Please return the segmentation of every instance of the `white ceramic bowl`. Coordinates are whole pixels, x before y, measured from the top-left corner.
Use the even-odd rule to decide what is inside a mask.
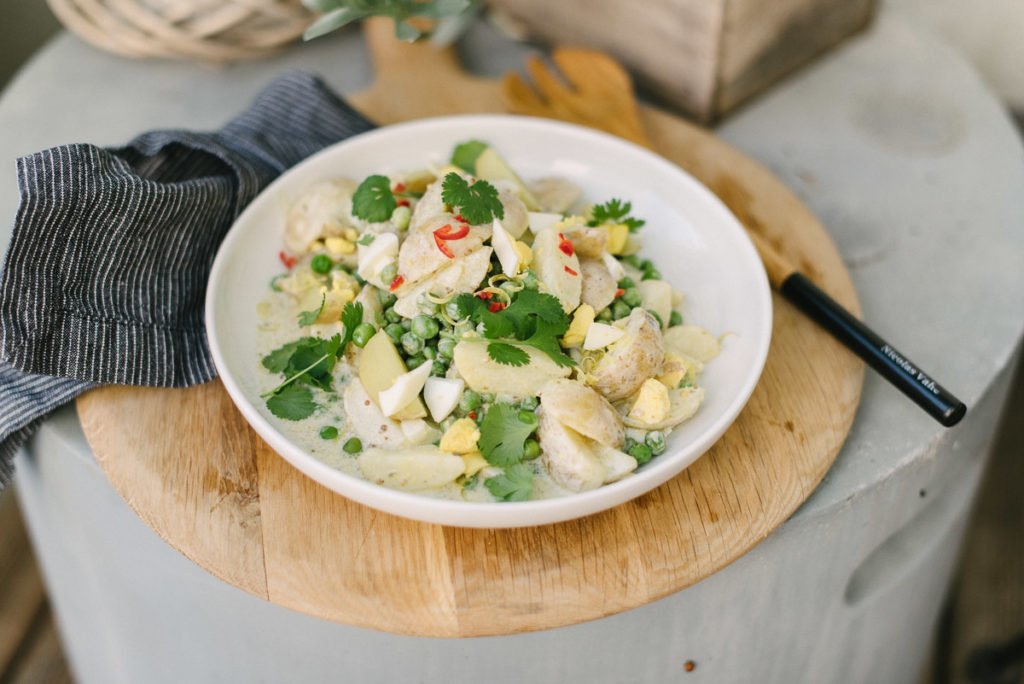
[[[768,283],[760,260],[738,221],[708,189],[682,170],[651,152],[612,136],[564,123],[514,116],[482,115],[435,118],[386,127],[346,140],[315,155],[283,175],[249,205],[226,236],[213,265],[206,302],[206,323],[214,361],[227,391],[248,422],[286,460],[315,481],[357,502],[400,516],[445,525],[492,528],[531,526],[572,519],[613,507],[657,487],[694,462],[726,431],[745,405],[762,372],[770,342],[772,310]],[[454,144],[474,138],[491,142],[525,179],[560,175],[582,186],[586,197],[599,202],[615,196],[633,201],[634,213],[648,221],[642,232],[643,254],[653,259],[665,278],[688,296],[682,308],[686,320],[717,333],[729,333],[720,356],[706,367],[702,380],[707,399],[695,416],[671,433],[667,451],[623,480],[592,491],[556,499],[513,503],[474,503],[437,499],[389,489],[341,472],[314,457],[288,438],[285,422],[271,415],[261,399],[256,305],[266,294],[267,282],[282,269],[277,258],[288,200],[315,182],[334,177],[362,178],[372,173],[397,172],[445,162]]]

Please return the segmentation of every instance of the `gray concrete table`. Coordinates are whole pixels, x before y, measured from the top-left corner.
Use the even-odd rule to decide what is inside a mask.
[[[954,52],[885,12],[875,28],[757,100],[718,130],[723,137],[768,165],[794,188],[829,228],[849,265],[869,322],[967,401],[971,410],[961,426],[947,432],[870,373],[853,432],[823,485],[793,517],[753,552],[699,584],[655,603],[606,619],[545,632],[468,640],[416,639],[327,623],[260,601],[208,575],[160,541],[114,492],[94,462],[71,407],[56,413],[18,459],[20,497],[44,570],[71,664],[81,682],[477,681],[742,682],[912,682],[919,668],[959,546],[966,517],[1005,394],[1024,323],[1024,159],[1018,138],[1002,108]],[[59,36],[19,75],[0,100],[0,156],[8,165],[0,184],[0,213],[12,217],[17,203],[12,160],[19,155],[64,142],[121,143],[139,131],[159,127],[215,128],[240,109],[273,74],[291,68],[319,70],[339,92],[365,86],[370,67],[355,33],[295,48],[278,58],[221,69],[157,62],[131,62],[96,52],[68,36]],[[462,51],[469,66],[493,76],[520,63],[524,50],[479,26],[466,40]]]

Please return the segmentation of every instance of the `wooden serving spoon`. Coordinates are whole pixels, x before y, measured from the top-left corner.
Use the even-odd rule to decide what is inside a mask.
[[[605,54],[585,49],[556,48],[550,57],[561,74],[553,72],[538,56],[528,60],[527,68],[534,84],[533,89],[515,72],[505,76],[502,89],[506,104],[512,112],[562,120],[602,130],[651,148],[651,143],[641,123],[637,103],[630,76],[622,66]],[[955,425],[966,414],[966,406],[818,287],[755,230],[744,211],[745,203],[733,202],[720,191],[720,198],[733,209],[761,257],[771,284],[786,298],[947,428]]]

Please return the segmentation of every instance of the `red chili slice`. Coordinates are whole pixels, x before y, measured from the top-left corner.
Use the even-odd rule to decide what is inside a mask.
[[[404,283],[405,279],[403,275],[397,275],[390,284],[389,289],[392,292],[396,290]]]
[[[492,298],[492,293],[487,291],[477,292],[476,296],[481,299],[488,300]]]
[[[501,311],[506,308],[505,304],[501,302],[493,302],[488,306],[488,310],[492,313],[497,313]]]
[[[395,184],[393,188],[393,192],[400,193],[400,192],[404,192],[406,189],[406,185],[400,182]]]
[[[559,233],[560,242],[559,243],[559,248],[562,252],[568,256],[573,256],[575,251],[574,244],[561,233]]]
[[[564,266],[564,271],[569,274],[573,276],[578,276],[579,274],[568,266]]]
[[[280,260],[285,267],[290,270],[295,266],[298,260],[297,257],[291,256],[282,250],[278,255]]]
[[[410,203],[408,199],[399,199],[396,204],[399,206],[409,207]]]
[[[617,298],[621,297],[624,294],[625,290],[621,288],[617,288],[615,292],[614,297]]]
[[[435,231],[434,234],[434,241],[438,248],[446,257],[450,259],[454,259],[455,257],[454,253],[449,249],[446,243],[444,238]]]
[[[478,414],[474,409],[474,411],[470,411],[467,415],[470,419],[475,420],[476,420]]]
[[[445,240],[457,240],[466,237],[469,233],[470,228],[468,224],[462,223],[458,229],[453,230],[451,224],[446,224],[433,233]]]

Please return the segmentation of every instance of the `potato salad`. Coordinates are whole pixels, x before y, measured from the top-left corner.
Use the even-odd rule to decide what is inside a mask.
[[[524,181],[489,144],[474,140],[456,146],[448,165],[404,173],[321,181],[290,201],[283,232],[282,268],[260,305],[260,363],[265,371],[264,402],[289,436],[329,465],[383,486],[434,496],[475,501],[522,501],[580,493],[619,480],[665,452],[668,433],[697,412],[704,397],[700,372],[719,353],[719,341],[704,329],[685,323],[678,309],[683,299],[641,253],[642,218],[635,216],[629,200],[616,198],[582,198],[580,188],[560,177]]]

